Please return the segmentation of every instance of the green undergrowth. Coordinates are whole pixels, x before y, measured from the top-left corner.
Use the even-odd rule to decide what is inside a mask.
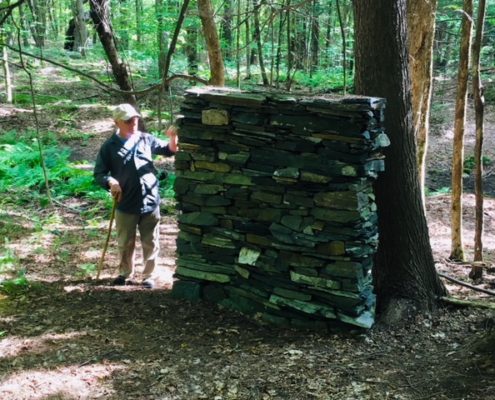
[[[15,200],[17,204],[22,204],[36,200],[43,206],[44,193],[46,193],[44,173],[41,164],[40,153],[37,141],[29,134],[21,139],[17,134],[10,132],[0,138],[0,193],[16,193]],[[111,205],[112,201],[107,191],[96,185],[93,178],[93,166],[87,162],[70,162],[70,149],[66,147],[59,147],[49,136],[44,138],[43,152],[51,193],[54,198],[61,200],[77,197],[92,203],[102,203],[106,206]],[[175,178],[174,174],[170,174],[161,185],[161,194],[163,198],[174,198],[173,185]]]

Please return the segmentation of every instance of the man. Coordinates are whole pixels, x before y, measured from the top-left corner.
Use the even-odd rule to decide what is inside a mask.
[[[144,267],[142,285],[147,288],[154,288],[154,273],[160,249],[159,244],[160,199],[158,190],[159,184],[152,158],[154,154],[158,155],[171,156],[177,151],[178,144],[176,127],[171,127],[166,131],[169,138],[168,143],[138,129],[140,114],[129,104],[121,104],[113,110],[113,117],[117,130],[111,137],[104,142],[98,153],[94,170],[94,178],[103,188],[109,188],[112,195],[117,202],[115,217],[119,254],[119,275],[114,281],[114,285],[124,285],[133,283],[135,276],[135,267],[134,260],[136,233],[139,228],[143,253],[143,263]]]

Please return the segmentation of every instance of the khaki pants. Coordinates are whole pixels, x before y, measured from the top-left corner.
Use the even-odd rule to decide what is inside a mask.
[[[125,213],[117,210],[115,216],[119,255],[120,259],[119,268],[119,275],[126,277],[134,278],[135,272],[135,248],[137,229],[139,229],[140,236],[143,253],[143,263],[144,267],[143,276],[143,280],[151,277],[153,273],[158,260],[160,247],[159,238],[159,233],[160,211],[158,206],[152,213],[142,215]]]

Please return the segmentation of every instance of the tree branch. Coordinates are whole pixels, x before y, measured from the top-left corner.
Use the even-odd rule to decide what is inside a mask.
[[[5,14],[0,20],[0,28],[3,24],[12,13],[15,8],[18,7],[23,4],[25,0],[20,0],[15,3],[9,5],[5,7],[0,8],[0,12],[5,12]]]
[[[167,85],[177,79],[184,79],[198,82],[206,85],[208,84],[207,80],[194,76],[183,74],[176,74],[166,79],[161,83],[149,87],[149,88],[138,91],[125,91],[114,88],[92,76],[76,69],[55,61],[26,52],[25,51],[7,44],[3,44],[8,48],[20,54],[44,61],[70,71],[78,75],[82,76],[95,82],[105,90],[110,93],[141,95],[147,94],[160,89],[161,86]]]
[[[474,301],[458,299],[453,297],[442,296],[444,297],[440,297],[440,300],[445,302],[459,306],[463,306],[467,307],[468,306],[480,308],[486,308],[490,309],[495,310],[495,305],[494,303],[486,302]]]
[[[175,50],[176,45],[178,38],[187,10],[189,4],[189,0],[184,0],[181,9],[172,39],[169,48],[166,58],[164,67],[163,72],[162,80],[165,88],[166,77],[167,77],[170,66],[172,56]]]
[[[438,275],[448,280],[457,284],[471,289],[480,292],[494,296],[495,296],[495,292],[487,289],[479,288],[475,286],[465,282],[449,276],[438,271]]]

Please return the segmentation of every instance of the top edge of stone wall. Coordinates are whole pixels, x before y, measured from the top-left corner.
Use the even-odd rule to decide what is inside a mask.
[[[223,104],[235,106],[244,105],[250,107],[259,107],[268,106],[276,104],[289,104],[295,106],[308,106],[332,109],[340,109],[350,111],[377,110],[383,110],[386,105],[386,99],[377,97],[350,95],[318,94],[289,93],[267,89],[261,90],[240,90],[235,88],[206,86],[206,87],[188,89],[186,92],[186,99],[195,97],[219,104]]]

